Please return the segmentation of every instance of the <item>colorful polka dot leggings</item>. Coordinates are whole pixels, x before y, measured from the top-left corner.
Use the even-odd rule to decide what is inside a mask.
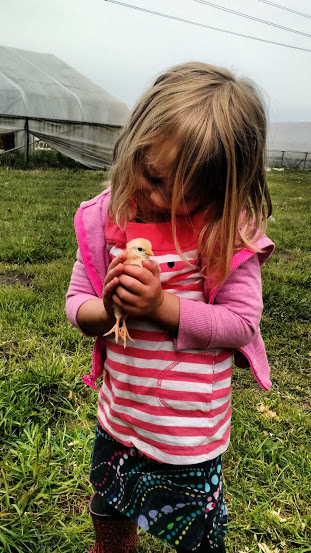
[[[99,515],[112,508],[135,521],[141,528],[174,547],[180,553],[192,552],[200,553],[216,552],[221,553],[225,551],[224,539],[226,531],[227,515],[223,494],[222,465],[222,456],[194,465],[171,465],[155,461],[147,457],[134,448],[130,448],[119,443],[102,429],[99,423],[97,426],[91,464],[90,480],[95,490],[102,500]]]

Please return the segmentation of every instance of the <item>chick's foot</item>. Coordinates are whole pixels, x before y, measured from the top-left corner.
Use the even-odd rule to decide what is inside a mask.
[[[122,326],[119,332],[120,335],[123,340],[124,344],[124,349],[126,346],[126,341],[127,337],[130,341],[134,342],[134,341],[131,337],[128,331],[127,325],[126,324],[126,320],[124,316],[122,319]]]
[[[115,341],[117,344],[119,337],[123,337],[121,335],[120,322],[120,318],[116,318],[116,322],[114,326],[111,328],[112,329],[103,335],[106,336],[107,336],[114,333],[115,335]]]
[[[113,326],[111,330],[104,334],[104,336],[107,336],[114,333],[115,335],[115,342],[118,343],[119,337],[123,340],[124,346],[125,349],[126,345],[126,340],[127,338],[133,342],[135,342],[134,341],[129,334],[127,327],[125,318],[123,317],[118,318],[117,316],[115,325]],[[122,325],[120,328],[120,321],[122,318]]]

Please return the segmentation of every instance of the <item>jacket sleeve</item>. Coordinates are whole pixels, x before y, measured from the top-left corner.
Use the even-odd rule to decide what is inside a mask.
[[[77,313],[82,304],[91,299],[97,298],[98,297],[89,279],[83,263],[81,254],[78,248],[77,255],[77,259],[74,265],[68,291],[66,297],[66,314],[71,324],[79,329],[83,333],[77,321]]]
[[[235,269],[220,288],[215,298],[215,303],[211,304],[180,298],[180,317],[178,335],[175,341],[176,350],[196,348],[203,349],[209,349],[217,347],[234,348],[240,348],[251,342],[259,327],[263,307],[262,296],[260,266],[258,254],[256,254]]]

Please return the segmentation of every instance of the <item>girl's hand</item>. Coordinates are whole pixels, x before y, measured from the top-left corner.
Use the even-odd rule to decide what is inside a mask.
[[[151,316],[162,304],[164,297],[164,292],[161,287],[160,277],[159,279],[160,271],[156,262],[152,261],[143,261],[143,268],[135,265],[123,265],[123,273],[117,276],[119,283],[111,297],[113,302],[124,310],[127,315],[134,317]]]
[[[152,260],[147,260],[149,261],[143,261],[143,267],[144,267],[150,271],[151,271],[154,276],[158,278],[160,278],[161,271],[159,265],[156,261]]]
[[[123,264],[127,256],[126,252],[121,252],[123,253],[118,256],[110,263],[107,274],[104,281],[103,294],[103,301],[105,309],[108,315],[111,316],[114,314],[113,303],[112,297],[120,281],[119,278],[125,268]]]

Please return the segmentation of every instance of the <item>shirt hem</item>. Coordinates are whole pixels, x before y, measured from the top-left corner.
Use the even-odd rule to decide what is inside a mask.
[[[142,446],[140,442],[139,447],[135,444],[135,437],[132,441],[128,441],[127,436],[112,433],[106,426],[97,412],[97,419],[101,427],[117,441],[123,445],[130,448],[132,447],[136,449],[145,456],[160,463],[165,463],[175,465],[193,465],[214,459],[225,452],[228,449],[230,441],[230,433],[227,440],[222,444],[209,453],[192,456],[186,455],[173,455],[164,451],[160,451],[156,448],[146,443]]]

